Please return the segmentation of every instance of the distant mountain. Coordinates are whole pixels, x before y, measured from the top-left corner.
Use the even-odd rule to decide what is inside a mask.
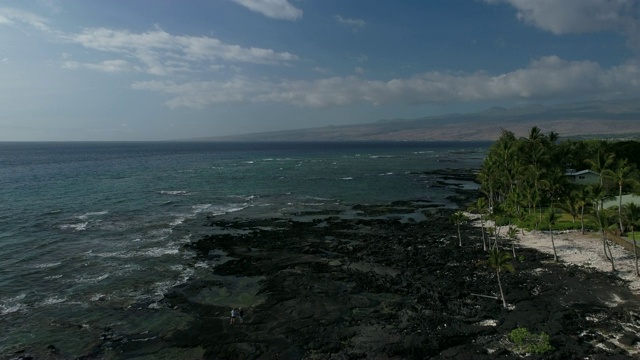
[[[532,126],[538,126],[544,132],[553,131],[564,137],[593,136],[629,136],[634,137],[640,134],[640,98],[623,100],[577,102],[549,106],[541,105],[529,105],[510,108],[494,107],[476,113],[435,116],[413,119],[388,119],[366,124],[338,126],[247,134],[233,136],[201,138],[195,140],[208,141],[317,141],[376,140],[418,141],[443,140],[496,140],[503,129],[510,130],[518,136],[525,136]]]

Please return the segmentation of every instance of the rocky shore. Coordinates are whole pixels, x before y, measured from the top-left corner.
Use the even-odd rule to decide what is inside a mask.
[[[209,220],[211,235],[187,245],[185,249],[196,252],[197,263],[209,265],[216,280],[195,278],[174,288],[159,305],[192,319],[188,326],[160,334],[105,334],[104,342],[92,356],[98,356],[107,346],[111,355],[120,353],[122,358],[142,358],[175,353],[177,358],[242,359],[509,359],[523,357],[508,339],[508,334],[520,326],[535,333],[546,332],[554,349],[542,355],[532,355],[528,358],[561,359],[632,359],[639,348],[640,318],[640,301],[620,278],[610,273],[554,262],[551,255],[515,244],[514,272],[500,275],[509,307],[502,307],[495,271],[487,266],[479,227],[467,226],[462,227],[463,247],[458,246],[457,231],[448,219],[453,210],[436,207],[421,200],[380,205],[361,205],[348,210],[300,214],[294,218],[249,218],[217,217]],[[245,307],[244,322],[232,325],[229,321],[231,307]],[[468,190],[460,189],[454,200],[468,200]],[[503,239],[501,245],[511,249],[511,244]]]
[[[275,220],[239,222],[212,222],[213,226],[242,230],[255,229],[240,235],[217,235],[198,242],[192,246],[205,258],[221,248],[234,259],[213,269],[223,275],[264,277],[257,295],[260,300],[249,309],[243,325],[230,326],[226,316],[228,310],[195,303],[189,299],[210,284],[189,283],[166,297],[170,306],[201,312],[202,324],[184,331],[185,346],[203,346],[206,358],[305,359],[350,359],[354,358],[389,359],[449,359],[513,358],[518,356],[512,350],[505,334],[518,327],[549,334],[554,350],[543,358],[563,359],[630,358],[637,341],[636,334],[640,326],[639,301],[615,275],[552,263],[550,255],[523,248],[515,250],[522,261],[514,261],[515,272],[502,276],[509,308],[503,308],[500,301],[484,296],[498,296],[495,273],[484,264],[486,257],[476,228],[466,228],[464,232],[464,248],[458,247],[453,226],[449,225],[445,210],[429,215],[429,221],[414,223],[380,218],[347,220],[338,218],[306,222]]]

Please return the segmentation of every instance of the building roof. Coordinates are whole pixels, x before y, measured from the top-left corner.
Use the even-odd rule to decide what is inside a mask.
[[[564,174],[567,176],[578,176],[582,175],[589,174],[589,173],[594,175],[599,176],[599,173],[596,172],[591,170],[585,170],[577,171],[573,170],[569,170]]]

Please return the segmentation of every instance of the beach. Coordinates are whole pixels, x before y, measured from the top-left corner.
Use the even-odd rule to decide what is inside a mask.
[[[554,235],[554,239],[557,253],[560,261],[566,263],[606,272],[611,272],[611,262],[605,257],[603,247],[601,235],[596,232],[587,232],[583,234],[579,231],[569,231]],[[635,262],[633,252],[629,251],[618,245],[610,242],[611,250],[613,254],[616,271],[613,274],[628,282],[628,286],[635,295],[640,296],[640,277],[637,276],[635,269]],[[550,236],[548,232],[540,231],[525,231],[524,234],[519,236],[519,243],[523,246],[535,249],[552,255],[553,253]]]

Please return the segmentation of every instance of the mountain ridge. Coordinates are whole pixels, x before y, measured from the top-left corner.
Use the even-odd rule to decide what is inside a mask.
[[[640,134],[640,98],[620,100],[575,102],[550,105],[533,104],[507,108],[495,106],[475,113],[440,115],[409,119],[382,119],[371,123],[348,125],[336,125],[313,128],[265,132],[226,136],[197,138],[191,140],[200,141],[337,141],[360,140],[420,141],[447,140],[468,141],[483,140],[496,140],[504,129],[514,132],[518,136],[525,136],[532,126],[537,126],[544,132],[553,131],[565,137],[592,136],[607,136]]]

